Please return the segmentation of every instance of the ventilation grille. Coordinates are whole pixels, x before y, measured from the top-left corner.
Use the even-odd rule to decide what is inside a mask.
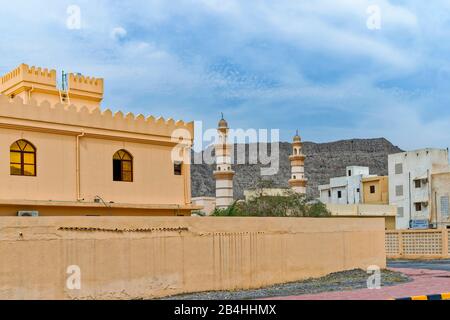
[[[403,232],[402,236],[403,248],[403,253],[406,255],[442,255],[442,232]]]

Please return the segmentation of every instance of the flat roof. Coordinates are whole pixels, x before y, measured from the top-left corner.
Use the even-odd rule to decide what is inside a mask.
[[[368,177],[363,177],[362,181],[364,182],[368,182],[383,179],[381,178],[386,178],[389,176],[370,176]]]
[[[106,205],[103,203],[92,202],[64,201],[38,200],[10,200],[0,199],[0,206],[37,206],[60,207],[74,207],[97,208],[108,208],[135,209],[139,209],[174,210],[178,209],[185,210],[198,210],[203,208],[203,206],[199,206],[187,204],[188,205],[166,204],[140,204],[118,203],[106,203]]]

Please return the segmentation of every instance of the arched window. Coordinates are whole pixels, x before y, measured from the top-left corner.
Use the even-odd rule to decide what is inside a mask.
[[[175,161],[177,162],[174,162],[174,175],[182,175],[182,167],[183,163],[179,161]]]
[[[130,153],[122,149],[116,152],[113,157],[113,181],[118,181],[133,182],[133,159]]]
[[[21,139],[13,143],[10,147],[10,175],[27,176],[36,176],[36,148],[29,142],[25,140]]]

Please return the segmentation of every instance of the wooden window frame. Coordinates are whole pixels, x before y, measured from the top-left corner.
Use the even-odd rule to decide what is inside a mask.
[[[174,175],[177,176],[182,176],[183,174],[183,162],[174,162]],[[177,166],[179,166],[179,172],[178,174]]]
[[[13,176],[36,177],[37,175],[37,148],[32,143],[27,140],[23,139],[19,139],[12,143],[10,147],[10,175]],[[25,163],[25,154],[33,154],[34,156],[34,162],[32,163]],[[11,155],[12,153],[16,153],[20,154],[20,162],[11,162]],[[20,165],[20,173],[16,174],[11,171],[11,165]],[[33,166],[33,174],[25,174],[25,166]],[[33,151],[28,151],[22,150],[28,145],[32,147]],[[24,148],[22,149],[18,143],[18,142],[22,141],[26,143]],[[13,150],[12,149],[12,148],[16,143],[20,150],[21,151]]]
[[[417,203],[413,204],[415,205],[415,211],[418,212],[422,212],[422,203]]]
[[[131,153],[124,149],[119,149],[121,150],[116,151],[113,156],[113,181],[116,182],[133,182],[134,180],[134,170],[133,161],[134,159]],[[120,161],[120,180],[116,180],[114,174],[114,161]],[[122,152],[128,155],[131,159],[131,160],[126,159],[125,161],[123,158],[119,159],[115,159],[116,154],[119,154],[119,152]],[[124,173],[126,172],[130,173],[131,180],[124,180]],[[130,170],[125,170],[124,167],[124,163],[129,163],[130,165]]]

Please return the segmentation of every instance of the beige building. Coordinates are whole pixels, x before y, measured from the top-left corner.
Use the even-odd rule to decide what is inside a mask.
[[[201,196],[199,197],[194,197],[192,198],[192,202],[194,205],[202,207],[202,209],[198,211],[207,216],[212,215],[216,207],[216,199],[215,197]]]
[[[0,162],[0,215],[34,214],[45,215],[189,215],[196,207],[191,205],[190,186],[190,151],[193,141],[193,123],[144,116],[101,110],[100,105],[103,95],[103,80],[72,74],[64,75],[61,88],[57,86],[56,71],[32,67],[23,64],[0,79]]]
[[[327,209],[333,217],[363,218],[384,218],[385,222],[385,230],[396,230],[396,217],[397,207],[385,204],[326,204]]]
[[[368,177],[362,177],[362,204],[389,204],[389,193],[388,176],[370,176]]]

